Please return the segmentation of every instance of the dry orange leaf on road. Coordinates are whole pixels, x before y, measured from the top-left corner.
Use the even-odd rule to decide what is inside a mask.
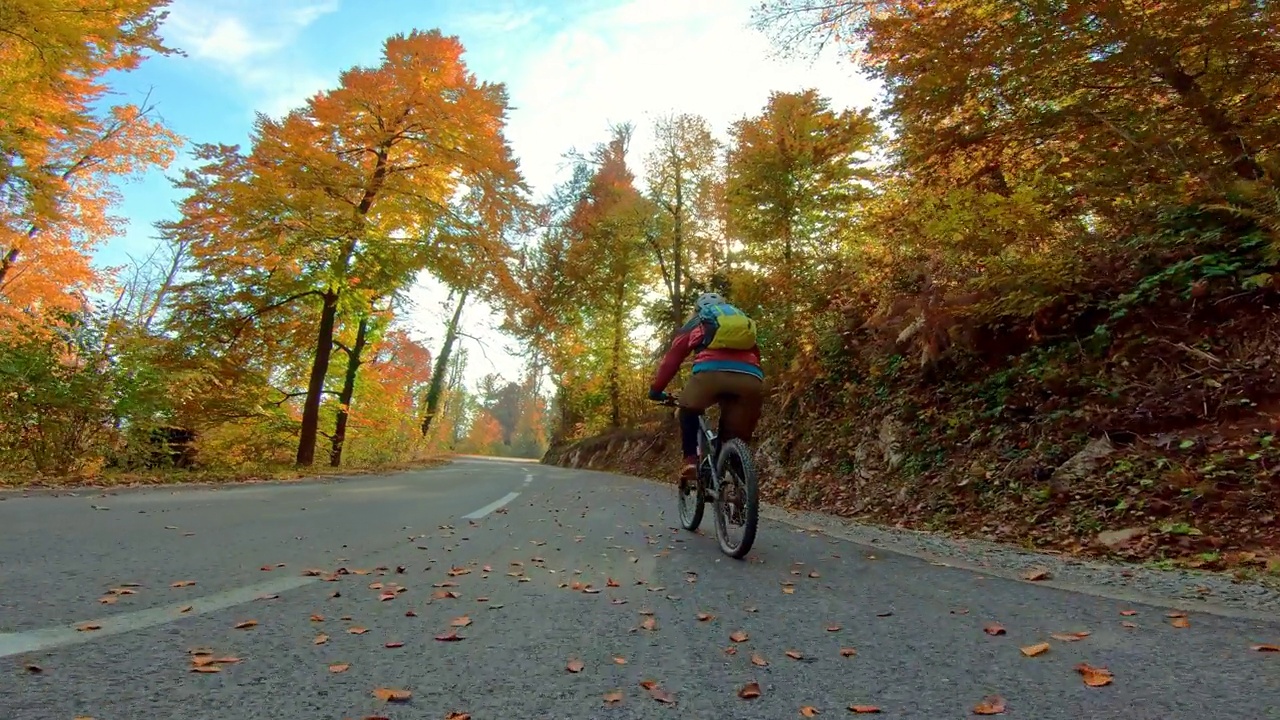
[[[820,577],[820,574],[815,570],[816,571],[811,571],[808,576],[810,578],[816,579]]]
[[[1189,620],[1185,617],[1178,617],[1171,620],[1171,624],[1173,627],[1182,629],[1190,627]]]
[[[1095,667],[1085,663],[1081,663],[1075,666],[1075,670],[1082,675],[1084,683],[1091,687],[1099,687],[1107,685],[1111,683],[1113,679],[1113,675],[1107,668]]]
[[[747,683],[738,690],[738,696],[743,699],[753,699],[761,696],[761,690],[758,682],[753,681]]]
[[[657,629],[656,619],[652,617],[647,617],[641,622],[640,627],[646,630],[653,631]]]
[[[811,706],[804,706],[800,708],[800,712],[801,716],[806,717],[816,717],[820,712],[815,707]]]
[[[585,665],[581,660],[575,659],[570,659],[566,666],[566,670],[571,673],[579,673],[584,669]]]
[[[1166,613],[1166,617],[1173,618],[1183,618],[1188,617],[1186,613],[1182,611],[1175,611],[1177,610]]]
[[[221,672],[221,668],[218,665],[204,664],[202,665],[194,665],[190,670],[190,672],[205,673],[217,673]]]
[[[472,620],[466,614],[452,620],[450,624],[453,627],[466,627],[472,624]]]
[[[987,715],[1004,714],[1006,707],[1005,699],[998,695],[992,695],[986,697],[978,704],[973,708],[973,713],[979,715]]]
[[[880,713],[881,709],[877,706],[867,705],[848,705],[848,710],[854,713],[861,714],[869,714]]]
[[[468,713],[460,712],[451,712],[446,716],[445,720],[471,720],[472,716]]]
[[[855,656],[857,653],[856,649],[852,648],[842,648],[840,651],[840,655],[847,658]]]
[[[378,688],[373,691],[373,695],[380,700],[387,702],[407,702],[412,696],[411,691],[402,689]]]
[[[749,637],[747,633],[739,630],[734,632],[729,635],[731,641],[739,643],[747,641]]]
[[[1137,611],[1133,610],[1122,610],[1119,615],[1126,616],[1133,616],[1137,614]]]
[[[324,621],[324,616],[319,614],[312,614],[309,619],[313,622],[320,622]]]
[[[313,644],[318,645],[324,644],[328,642],[329,638],[328,634],[320,634],[313,640]]]
[[[405,617],[417,617],[417,613],[414,610],[410,609],[405,612]]]
[[[1120,626],[1130,629],[1137,628],[1138,626],[1137,624],[1129,621],[1122,621]]]
[[[1020,648],[1021,653],[1028,657],[1034,657],[1044,653],[1050,650],[1050,644],[1046,642],[1036,644]]]
[[[331,664],[328,667],[329,672],[337,674],[338,673],[343,673],[349,669],[350,665],[346,663],[337,663]]]
[[[443,599],[458,598],[459,596],[458,592],[450,591],[441,590],[433,592],[432,596],[433,599]]]
[[[234,627],[236,629],[248,629],[257,626],[258,622],[255,620],[247,620],[236,624]]]
[[[465,575],[471,573],[470,569],[462,567],[456,567],[449,570],[447,574],[450,576],[460,576]]]
[[[627,660],[620,656],[618,656],[613,658],[614,663],[619,665],[623,665],[627,664]]]
[[[998,623],[991,622],[986,624],[983,629],[988,635],[997,636],[1006,634],[1006,631],[1004,627]]]
[[[79,631],[84,632],[89,631],[93,631],[101,629],[101,625],[96,623],[84,623],[75,628]]]
[[[607,587],[620,587],[620,583],[615,580],[611,578],[607,578],[607,584],[606,582]]]
[[[194,609],[192,605],[186,605],[179,609],[178,613],[183,614],[188,613]]]
[[[387,591],[381,593],[379,597],[379,601],[386,601],[391,600],[395,598],[397,593],[395,592]]]
[[[831,625],[826,628],[828,632],[836,632],[840,630],[842,626],[836,625]]]
[[[434,640],[445,642],[456,642],[465,638],[457,634],[457,630],[451,630],[446,633],[435,636]]]
[[[664,689],[655,681],[650,680],[640,681],[641,687],[645,689],[653,699],[661,703],[667,704],[671,704],[675,702],[674,698],[669,692]]]
[[[706,622],[712,620],[716,617],[715,615],[703,612],[705,613],[697,613],[697,619],[702,622]]]
[[[1091,631],[1079,631],[1081,632],[1059,633],[1051,633],[1050,637],[1057,640],[1065,642],[1074,642],[1079,641],[1090,635]]]
[[[803,654],[798,651],[794,650],[787,650],[784,654],[788,657],[795,660],[799,660],[803,658]]]
[[[754,665],[762,667],[766,667],[770,664],[762,656],[757,653],[753,653],[751,657],[751,661]]]
[[[101,598],[97,601],[104,604],[116,604],[119,599],[115,596],[108,595]]]
[[[368,632],[367,628],[357,626],[349,628],[347,631],[349,634],[360,635],[364,634]]]
[[[389,641],[384,644],[384,647],[391,649],[403,647],[404,643],[401,641]]]
[[[182,580],[171,583],[170,588],[180,588],[192,586],[196,584],[196,581],[192,580]]]
[[[623,698],[623,692],[615,690],[605,693],[603,697],[605,704],[615,704],[621,702]]]
[[[781,591],[786,594],[794,594],[794,587],[790,586],[784,586]]]
[[[1251,647],[1252,650],[1260,652],[1280,652],[1280,645],[1266,644],[1258,644]]]

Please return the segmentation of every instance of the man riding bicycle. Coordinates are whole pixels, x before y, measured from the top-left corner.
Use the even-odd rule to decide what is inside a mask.
[[[759,349],[755,341],[755,323],[716,293],[704,293],[696,300],[694,313],[676,333],[668,350],[659,365],[649,391],[649,399],[660,402],[667,399],[665,389],[674,377],[686,356],[695,352],[691,376],[679,396],[679,416],[683,457],[680,478],[682,482],[695,480],[698,460],[697,452],[698,416],[718,402],[721,408],[721,443],[737,437],[750,444],[759,420],[763,401],[763,377]]]

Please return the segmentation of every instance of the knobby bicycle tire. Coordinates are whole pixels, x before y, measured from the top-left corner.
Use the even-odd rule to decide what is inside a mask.
[[[727,519],[721,494],[717,493],[713,510],[715,517],[718,542],[723,553],[735,559],[742,559],[748,554],[754,542],[758,525],[759,493],[757,472],[749,448],[739,439],[735,438],[723,444],[717,464],[718,473],[723,479],[730,464],[734,464],[734,475],[741,478],[744,510],[743,540],[735,547],[726,542]]]

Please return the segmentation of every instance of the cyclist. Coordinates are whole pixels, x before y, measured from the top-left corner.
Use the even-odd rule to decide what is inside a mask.
[[[716,293],[705,293],[698,297],[693,314],[676,333],[656,372],[649,391],[649,399],[659,402],[667,399],[665,389],[674,377],[686,356],[695,352],[691,376],[679,396],[679,416],[683,457],[680,478],[682,483],[696,479],[698,416],[718,401],[721,408],[721,443],[736,437],[750,444],[759,420],[763,401],[763,376],[759,350],[755,340],[755,323]]]

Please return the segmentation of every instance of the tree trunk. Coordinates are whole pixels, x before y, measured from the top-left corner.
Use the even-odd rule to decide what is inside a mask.
[[[469,289],[463,288],[454,313],[447,327],[443,346],[434,366],[426,399],[426,411],[421,426],[421,433],[424,438],[428,433],[433,419],[438,409],[441,394],[444,388],[449,359],[453,344],[456,340],[459,323],[469,291]]]
[[[682,283],[684,243],[684,214],[683,179],[680,165],[676,165],[675,197],[675,210],[673,240],[673,276],[671,289],[672,293],[672,332],[679,329],[683,322],[682,294]]]
[[[613,342],[611,364],[609,375],[609,388],[611,428],[620,428],[622,423],[621,402],[621,370],[622,356],[625,340],[624,322],[625,308],[625,279],[618,282],[615,298],[614,315]]]
[[[339,292],[330,288],[322,295],[323,301],[322,311],[317,334],[317,342],[305,400],[296,459],[296,465],[300,467],[308,467],[313,464],[318,431],[319,411],[332,350]]]
[[[340,393],[334,433],[331,439],[330,466],[335,468],[340,466],[349,414],[350,403],[352,402],[358,371],[362,361],[362,354],[367,341],[369,320],[366,315],[360,319],[354,344],[347,352],[348,360],[343,386]]]

